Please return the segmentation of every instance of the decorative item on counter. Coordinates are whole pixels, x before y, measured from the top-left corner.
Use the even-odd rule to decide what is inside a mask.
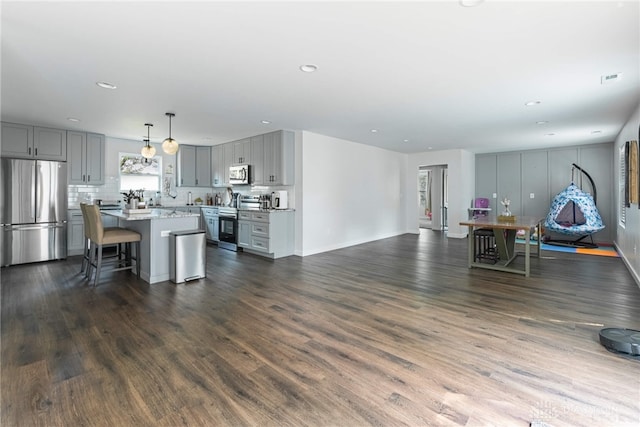
[[[130,189],[129,192],[120,192],[124,197],[126,203],[126,207],[130,209],[136,209],[142,206],[143,208],[146,207],[146,203],[144,201],[144,190],[140,189],[135,191]]]
[[[506,197],[505,196],[501,202],[505,209],[502,213],[502,214],[498,216],[498,221],[507,222],[515,222],[516,218],[511,212],[509,208],[511,201]]]
[[[206,196],[206,205],[213,205],[213,199],[211,193],[207,193]]]
[[[194,198],[195,205],[202,205],[203,200],[199,197],[198,196],[195,200]]]
[[[192,194],[191,192],[188,192],[187,205],[191,206],[192,204],[193,206]]]
[[[222,198],[220,193],[216,193],[215,200],[214,202],[215,206],[219,206],[222,205]]]

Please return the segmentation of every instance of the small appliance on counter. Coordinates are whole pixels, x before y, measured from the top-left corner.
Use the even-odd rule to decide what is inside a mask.
[[[288,195],[287,191],[281,190],[277,191],[271,193],[271,209],[288,209]]]
[[[244,195],[240,197],[238,209],[247,210],[261,210],[261,196],[249,195]]]

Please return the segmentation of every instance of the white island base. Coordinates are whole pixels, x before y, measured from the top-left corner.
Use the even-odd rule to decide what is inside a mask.
[[[139,259],[141,270],[141,278],[151,284],[164,281],[170,280],[169,233],[175,231],[182,231],[199,229],[200,213],[174,212],[167,210],[154,209],[150,214],[138,214],[128,215],[118,211],[106,211],[102,213],[119,218],[119,226],[136,231],[142,235]]]

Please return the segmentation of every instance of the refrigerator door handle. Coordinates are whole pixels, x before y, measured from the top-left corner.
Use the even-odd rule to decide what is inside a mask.
[[[36,230],[61,228],[63,228],[65,224],[63,223],[52,223],[48,224],[43,224],[23,225],[19,225],[3,224],[3,231],[7,231]]]
[[[43,199],[43,181],[41,165],[38,163],[36,163],[36,183],[35,187],[36,197],[36,204],[37,208],[36,213],[36,222],[41,218],[42,214],[41,209],[42,211]]]
[[[35,181],[31,186],[30,193],[31,191],[30,198],[30,218],[31,218],[35,221],[37,220],[36,205],[37,187],[36,189]],[[34,162],[31,167],[31,174],[32,180],[35,175],[36,171],[36,162]]]

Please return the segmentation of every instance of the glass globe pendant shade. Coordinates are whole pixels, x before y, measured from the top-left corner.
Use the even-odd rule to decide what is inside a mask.
[[[147,144],[141,149],[141,155],[146,158],[152,158],[156,153],[156,148]]]
[[[169,117],[169,137],[164,140],[162,144],[162,148],[165,153],[171,155],[176,154],[179,148],[177,141],[172,138],[171,129],[171,120],[176,114],[168,112],[164,114]]]
[[[171,138],[168,138],[163,141],[162,146],[163,151],[167,154],[171,155],[176,154],[179,148],[177,141]]]

